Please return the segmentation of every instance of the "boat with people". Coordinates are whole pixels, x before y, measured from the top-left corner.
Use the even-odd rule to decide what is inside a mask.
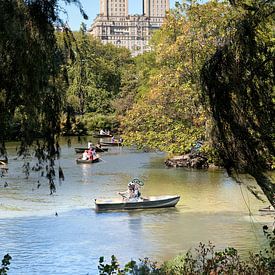
[[[0,169],[2,176],[3,174],[3,173],[7,172],[9,168],[8,167],[7,162],[1,161],[0,159]]]
[[[112,135],[110,134],[93,134],[93,137],[96,138],[106,138],[110,137],[111,139]]]
[[[0,163],[1,165],[8,164],[8,158],[3,158],[5,159],[0,159]]]
[[[98,155],[97,156],[92,158],[93,159],[84,159],[81,157],[76,159],[76,163],[79,164],[90,164],[94,163],[99,162],[100,158]]]
[[[271,214],[275,213],[275,210],[273,206],[271,205],[268,206],[260,209],[259,208],[259,212],[266,214]]]
[[[95,149],[96,152],[104,152],[108,151],[108,148],[103,148],[96,146],[91,148]],[[89,148],[80,147],[76,147],[75,150],[76,153],[82,153],[86,150],[89,150]]]
[[[106,142],[100,142],[100,145],[103,146],[122,146],[122,142],[118,141],[114,140],[116,141]]]
[[[97,199],[95,199],[95,207],[97,211],[118,210],[125,210],[142,209],[155,208],[174,207],[178,202],[181,196],[175,195],[171,196],[171,195],[156,196],[152,196],[146,197],[141,196],[140,187],[144,186],[144,182],[137,178],[134,178],[128,183],[127,190],[123,192],[118,192],[119,195],[121,195],[121,198]]]
[[[134,199],[117,198],[101,199],[95,199],[95,207],[96,211],[122,210],[146,209],[155,208],[160,208],[173,207],[177,204],[180,199],[180,195],[164,195],[162,196],[149,196],[145,198],[140,198],[136,200]]]
[[[95,138],[106,138],[110,137],[110,138],[114,135],[110,134],[110,131],[109,130],[105,131],[107,130],[102,130],[102,129],[98,132],[100,133],[94,133],[93,136]]]

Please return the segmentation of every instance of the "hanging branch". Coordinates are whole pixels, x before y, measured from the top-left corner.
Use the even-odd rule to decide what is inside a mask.
[[[274,65],[272,59],[272,45],[270,38],[272,22],[271,15],[274,8],[271,2],[255,1],[255,9],[250,8],[243,13],[235,23],[233,34],[229,34],[223,45],[217,49],[215,54],[206,62],[201,73],[201,77],[203,96],[207,105],[214,124],[213,133],[213,142],[220,152],[220,156],[229,174],[240,171],[248,173],[254,177],[271,204],[275,206],[275,184],[265,172],[270,167],[275,154],[274,141],[274,122],[275,112],[272,91],[274,84]]]

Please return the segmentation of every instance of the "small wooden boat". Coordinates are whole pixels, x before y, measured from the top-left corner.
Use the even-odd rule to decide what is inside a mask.
[[[94,159],[88,160],[84,160],[81,158],[76,159],[76,163],[79,164],[90,164],[94,163],[99,162],[100,158],[98,156],[96,157],[92,158]]]
[[[94,134],[93,137],[96,138],[106,138],[111,137],[114,135],[108,134]]]
[[[172,196],[167,195],[165,196],[150,196],[146,198],[130,201],[132,200],[126,200],[122,198],[99,199],[95,199],[95,203],[96,211],[120,210],[130,210],[139,209],[160,208],[173,207],[177,204],[180,199],[180,196],[176,195]]]
[[[8,160],[6,157],[5,159],[1,159],[0,162],[1,166],[2,165],[8,164]]]
[[[104,152],[108,151],[108,148],[103,148],[99,147],[95,146],[97,147],[92,147],[94,148],[96,152]],[[75,148],[75,152],[78,153],[82,153],[86,150],[89,150],[89,148]]]
[[[3,162],[0,161],[0,168],[1,172],[4,171],[2,172],[7,172],[9,168],[8,169],[7,163]]]
[[[275,210],[273,206],[272,205],[259,209],[259,212],[263,213],[267,213],[265,214],[270,213],[275,213]]]
[[[122,142],[116,141],[112,142],[100,142],[100,145],[103,146],[122,146]]]

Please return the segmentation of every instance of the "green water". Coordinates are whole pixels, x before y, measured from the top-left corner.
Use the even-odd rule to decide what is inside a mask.
[[[258,209],[267,205],[255,199],[247,190],[230,179],[223,170],[200,171],[196,170],[165,168],[164,163],[165,155],[161,153],[144,153],[131,148],[110,148],[108,152],[101,154],[102,161],[92,165],[76,165],[74,147],[86,146],[87,139],[81,143],[75,139],[71,139],[72,145],[68,147],[66,141],[61,142],[62,149],[61,158],[56,164],[61,166],[65,175],[65,181],[59,184],[57,179],[57,192],[53,196],[49,196],[49,189],[46,178],[40,177],[40,173],[31,172],[29,179],[25,179],[22,170],[23,160],[16,159],[15,144],[8,144],[9,160],[9,174],[0,180],[0,256],[9,253],[13,256],[10,274],[96,274],[99,256],[105,256],[109,259],[112,254],[116,255],[121,262],[147,257],[159,261],[165,260],[187,250],[198,246],[199,242],[213,242],[219,250],[229,246],[237,248],[243,256],[247,256],[248,252],[264,248],[265,239],[262,234],[262,224],[272,224],[273,216],[260,216]],[[142,190],[143,195],[152,195],[179,194],[181,199],[175,208],[100,213],[94,212],[94,198],[114,197],[118,191],[126,190],[128,181],[136,176],[146,182]],[[247,182],[253,184],[252,180],[247,177]],[[4,188],[4,182],[8,182],[8,187]],[[35,163],[30,159],[31,166]],[[37,189],[38,181],[41,186]]]

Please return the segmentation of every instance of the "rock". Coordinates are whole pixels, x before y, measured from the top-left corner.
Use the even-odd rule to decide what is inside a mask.
[[[199,153],[190,153],[188,154],[187,154],[179,156],[175,156],[171,158],[166,160],[165,163],[168,167],[184,167],[200,169],[204,169],[208,168],[208,161],[206,157]]]

